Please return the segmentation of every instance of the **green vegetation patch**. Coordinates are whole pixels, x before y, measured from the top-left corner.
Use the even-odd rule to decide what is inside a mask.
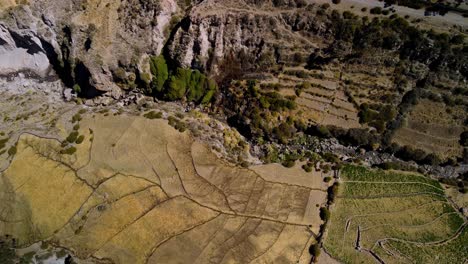
[[[76,148],[72,146],[72,147],[67,148],[60,151],[61,154],[71,155],[75,153],[77,150]]]
[[[446,241],[446,243],[439,243],[431,245],[422,246],[418,244],[401,241],[392,240],[387,243],[388,248],[397,250],[413,263],[462,263],[468,259],[468,231],[465,226],[455,237],[453,240]],[[444,260],[443,262],[438,260]]]
[[[164,58],[162,55],[150,58],[150,68],[152,76],[151,84],[147,84],[147,93],[171,101],[186,99],[187,101],[204,104],[210,103],[218,88],[216,82],[197,70],[193,70],[179,67],[172,71],[171,72]],[[148,76],[143,74],[141,77],[144,83],[148,83]]]
[[[466,248],[462,250],[463,246],[468,243],[466,236],[461,235],[465,224],[463,219],[445,196],[442,188],[438,182],[420,175],[367,169],[363,167],[351,165],[344,165],[341,171],[341,178],[342,182],[336,193],[335,205],[332,209],[327,236],[323,245],[332,256],[346,263],[374,263],[379,259],[387,263],[395,263],[403,259],[409,259],[416,263],[462,263],[466,256]],[[449,247],[447,256],[441,252],[445,246]],[[444,241],[451,241],[441,247],[435,245]],[[440,257],[429,260],[432,253]]]
[[[70,133],[66,139],[66,141],[70,143],[74,143],[77,139],[79,135],[80,134],[76,131],[74,131]]]
[[[8,155],[10,156],[14,156],[17,152],[17,150],[16,146],[11,146],[8,151]]]
[[[161,119],[162,117],[162,113],[160,112],[151,111],[145,114],[144,115],[145,118],[152,119]]]
[[[7,138],[3,139],[0,139],[0,150],[4,148],[5,148],[6,144],[7,143],[9,139]]]

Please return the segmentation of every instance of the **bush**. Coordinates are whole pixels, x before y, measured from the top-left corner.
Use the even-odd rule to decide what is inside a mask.
[[[327,195],[328,203],[330,204],[334,203],[338,190],[339,186],[339,184],[340,183],[336,182],[334,184],[327,189]]]
[[[325,207],[321,207],[320,210],[320,217],[324,222],[328,222],[330,218],[330,211]]]
[[[15,155],[17,153],[17,149],[16,146],[11,146],[13,147],[10,147],[8,151],[8,155],[11,156]]]
[[[313,256],[314,260],[315,263],[317,261],[319,256],[320,256],[320,251],[321,253],[320,247],[318,243],[311,245],[309,249],[309,253]]]
[[[144,115],[145,118],[152,119],[158,119],[162,118],[162,113],[160,112],[151,111],[145,114]]]
[[[341,2],[341,0],[332,0],[332,3],[335,4],[340,4]]]
[[[201,100],[205,92],[205,84],[207,80],[206,76],[197,70],[193,71],[192,71],[189,83],[188,82],[188,87],[187,100],[197,102]]]
[[[61,154],[71,155],[75,153],[77,150],[76,148],[72,146],[73,147],[70,147],[66,149],[60,151]]]
[[[380,7],[374,7],[370,9],[370,13],[373,14],[377,15],[382,14],[382,8]]]
[[[77,144],[81,144],[84,140],[85,139],[84,135],[80,135],[76,140],[75,143]]]
[[[77,131],[78,129],[79,131],[80,126],[81,125],[78,124],[74,125],[73,130]]]
[[[307,172],[312,172],[313,166],[313,164],[309,163],[302,165],[302,169]]]
[[[153,94],[162,92],[166,81],[168,80],[169,76],[169,72],[167,64],[165,59],[161,54],[160,56],[156,56],[150,57],[150,70],[153,76],[151,87],[151,91],[148,91],[149,94]]]
[[[218,89],[218,87],[215,81],[210,79],[208,79],[208,80],[205,84],[206,88],[205,89],[205,94],[202,99],[201,102],[201,104],[207,104],[211,102],[214,95]]]
[[[82,119],[81,115],[78,113],[76,114],[72,117],[72,123],[75,123],[81,121]]]
[[[325,161],[332,163],[339,163],[340,161],[340,160],[337,155],[336,155],[332,153],[324,153],[322,156]]]
[[[317,126],[313,125],[308,128],[307,127],[306,133],[310,135],[315,136],[322,138],[329,138],[332,136],[329,130],[326,126],[318,125]]]
[[[74,143],[77,139],[79,134],[77,131],[74,131],[70,133],[66,139],[66,141],[70,143]]]
[[[0,150],[4,148],[5,147],[7,142],[8,142],[9,139],[7,138],[3,139],[1,139],[0,142]]]
[[[295,161],[290,159],[290,160],[283,161],[282,165],[287,168],[291,168],[295,166]]]
[[[173,101],[182,99],[184,97],[188,87],[189,81],[190,83],[191,75],[192,71],[188,69],[178,68],[175,75],[172,75],[169,79],[167,87],[165,92],[164,95],[166,99]]]
[[[73,86],[73,91],[77,94],[81,94],[82,91],[80,85],[76,84]]]

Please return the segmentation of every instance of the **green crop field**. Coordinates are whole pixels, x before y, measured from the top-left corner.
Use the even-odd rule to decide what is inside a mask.
[[[445,197],[443,189],[438,182],[420,175],[367,169],[362,167],[348,165],[343,168],[341,182],[337,197],[336,203],[332,209],[327,236],[324,242],[324,249],[337,259],[346,263],[373,263],[377,262],[386,263],[464,263],[468,257],[468,238],[465,220]]]

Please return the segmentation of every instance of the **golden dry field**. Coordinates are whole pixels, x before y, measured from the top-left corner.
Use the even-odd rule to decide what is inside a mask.
[[[68,143],[23,133],[16,146],[17,151],[10,164],[0,175],[2,202],[0,206],[0,234],[13,236],[21,248],[37,242],[46,241],[73,252],[78,258],[91,261],[108,260],[117,263],[203,263],[209,262],[232,263],[252,262],[257,263],[308,263],[310,259],[308,248],[314,241],[320,225],[319,206],[325,204],[327,186],[320,175],[305,174],[300,168],[287,169],[272,165],[241,168],[220,159],[203,143],[195,141],[188,132],[180,133],[163,120],[123,115],[113,116],[83,114],[79,118],[74,116],[75,137],[82,138],[79,143]],[[67,131],[66,124],[59,123],[64,141],[69,141],[73,131]]]

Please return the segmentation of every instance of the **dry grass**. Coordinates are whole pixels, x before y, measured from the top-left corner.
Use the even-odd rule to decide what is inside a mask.
[[[452,114],[447,114],[447,107],[442,103],[433,102],[424,98],[412,111],[409,116],[406,125],[396,131],[393,141],[401,145],[406,145],[423,150],[429,153],[434,153],[438,155],[442,158],[445,158],[462,155],[463,149],[459,143],[460,135],[465,129],[462,124],[463,120],[458,120],[454,118]],[[455,112],[460,110],[454,109]]]
[[[99,114],[92,118],[86,115],[80,123],[79,133],[86,136],[85,142],[76,146],[78,151],[72,155],[60,155],[60,142],[52,139],[43,139],[30,135],[23,135],[18,144],[18,153],[0,179],[1,197],[6,203],[1,204],[0,234],[12,234],[22,246],[37,240],[51,240],[57,245],[71,250],[84,260],[91,257],[111,260],[116,263],[154,263],[169,259],[183,263],[195,259],[201,264],[213,259],[242,263],[250,261],[261,263],[274,261],[288,263],[299,261],[306,264],[310,259],[307,247],[312,243],[321,223],[317,206],[326,202],[325,186],[320,175],[306,174],[299,168],[278,170],[276,166],[249,169],[238,167],[221,160],[202,143],[195,142],[188,133],[180,133],[162,120],[149,120],[143,117],[115,116],[105,117]]]

